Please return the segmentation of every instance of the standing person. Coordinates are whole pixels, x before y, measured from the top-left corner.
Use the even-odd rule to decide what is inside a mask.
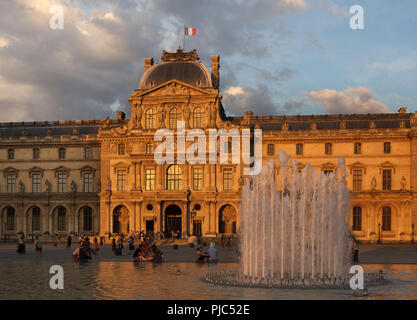
[[[94,255],[96,260],[98,257],[99,249],[99,245],[98,241],[96,237],[94,237]]]
[[[25,246],[24,242],[23,237],[21,237],[18,242],[17,249],[17,251],[15,252],[19,253],[19,255],[25,254]]]
[[[103,247],[104,243],[104,237],[102,236],[100,236],[100,246]]]
[[[114,237],[112,240],[112,251],[114,252],[116,248],[116,242]]]
[[[71,249],[72,238],[71,235],[68,235],[67,240],[67,244],[66,249]]]
[[[223,250],[225,247],[225,239],[222,235],[221,240],[221,244]]]
[[[40,242],[38,237],[36,237],[35,244],[35,254],[36,258],[42,258],[42,246],[41,242]]]
[[[359,256],[358,258],[359,252],[359,246],[357,242],[355,240],[354,247],[353,262],[354,264],[358,264],[359,262]]]
[[[57,239],[57,246],[59,246],[61,242],[61,236],[58,236]]]
[[[127,241],[128,241],[129,250],[129,254],[133,254],[132,253],[135,249],[133,236],[130,236]]]

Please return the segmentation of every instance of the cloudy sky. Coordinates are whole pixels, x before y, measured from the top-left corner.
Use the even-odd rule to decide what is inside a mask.
[[[417,44],[416,40],[417,20],[417,0],[209,0],[0,0],[0,122],[11,121],[91,119],[102,119],[120,109],[129,112],[127,100],[133,90],[137,88],[143,72],[143,58],[152,56],[159,61],[162,50],[176,50],[182,43],[183,25],[195,27],[198,35],[187,38],[186,49],[196,49],[202,61],[209,67],[211,55],[221,54],[221,90],[227,115],[241,115],[246,109],[262,115],[282,114],[369,113],[396,112],[400,106],[407,106],[409,112],[417,111]],[[364,10],[364,30],[351,30],[349,7],[360,3]],[[49,25],[54,12],[50,10],[55,4],[64,8],[64,30],[52,30]]]

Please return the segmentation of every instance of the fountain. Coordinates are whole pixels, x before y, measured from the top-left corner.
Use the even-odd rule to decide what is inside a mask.
[[[316,288],[344,288],[349,287],[351,256],[349,241],[350,234],[348,221],[350,208],[350,195],[345,183],[346,173],[344,159],[339,156],[338,171],[318,176],[317,171],[308,164],[299,172],[296,160],[289,163],[289,156],[281,150],[278,155],[279,168],[281,176],[280,191],[277,191],[276,178],[276,169],[273,161],[269,160],[258,175],[246,180],[242,190],[240,221],[241,235],[241,272],[226,274],[208,274],[207,278],[225,284],[255,287]],[[382,281],[382,276],[366,276],[365,285]]]

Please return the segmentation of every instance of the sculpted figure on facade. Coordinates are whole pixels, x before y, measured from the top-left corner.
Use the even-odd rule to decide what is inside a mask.
[[[18,186],[19,184],[19,193],[22,193],[23,194],[25,190],[25,187],[22,181],[20,179]]]
[[[187,128],[191,127],[189,125],[190,115],[191,111],[190,113],[190,108],[187,102],[185,105],[184,103],[183,112],[185,124],[185,127]]]
[[[166,127],[165,124],[166,112],[165,107],[166,106],[162,105],[159,107],[160,117],[160,126],[161,128],[165,128]]]
[[[401,183],[401,190],[405,190],[406,184],[406,180],[404,176],[402,176]]]
[[[374,176],[371,183],[371,190],[375,190],[377,185],[376,179]]]
[[[50,193],[51,189],[51,185],[49,181],[50,180],[46,180],[45,182],[46,192],[49,193]]]

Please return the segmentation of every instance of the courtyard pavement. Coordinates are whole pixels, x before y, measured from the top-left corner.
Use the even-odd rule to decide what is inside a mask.
[[[383,244],[379,245],[373,244],[361,244],[360,249],[359,260],[360,264],[417,264],[417,245],[407,244],[395,245],[397,244]],[[157,244],[165,256],[164,261],[171,262],[195,262],[195,248],[190,248],[185,241],[178,241],[166,240]],[[0,242],[0,262],[5,261],[36,261],[34,246],[32,243],[26,243],[26,255],[18,255],[16,252],[16,244],[9,242]],[[43,256],[42,260],[58,262],[59,261],[72,261],[72,253],[77,247],[78,243],[73,243],[71,250],[66,250],[66,243],[62,243],[58,246],[55,246],[51,243],[43,243]],[[98,259],[93,259],[90,261],[131,261],[132,257],[129,253],[125,245],[122,256],[114,256],[110,244],[106,244],[100,248]],[[218,254],[220,262],[237,262],[237,247],[233,246],[230,248],[222,248],[217,245]],[[173,244],[178,244],[178,249],[173,249]],[[208,247],[203,245],[203,251],[207,251]]]

